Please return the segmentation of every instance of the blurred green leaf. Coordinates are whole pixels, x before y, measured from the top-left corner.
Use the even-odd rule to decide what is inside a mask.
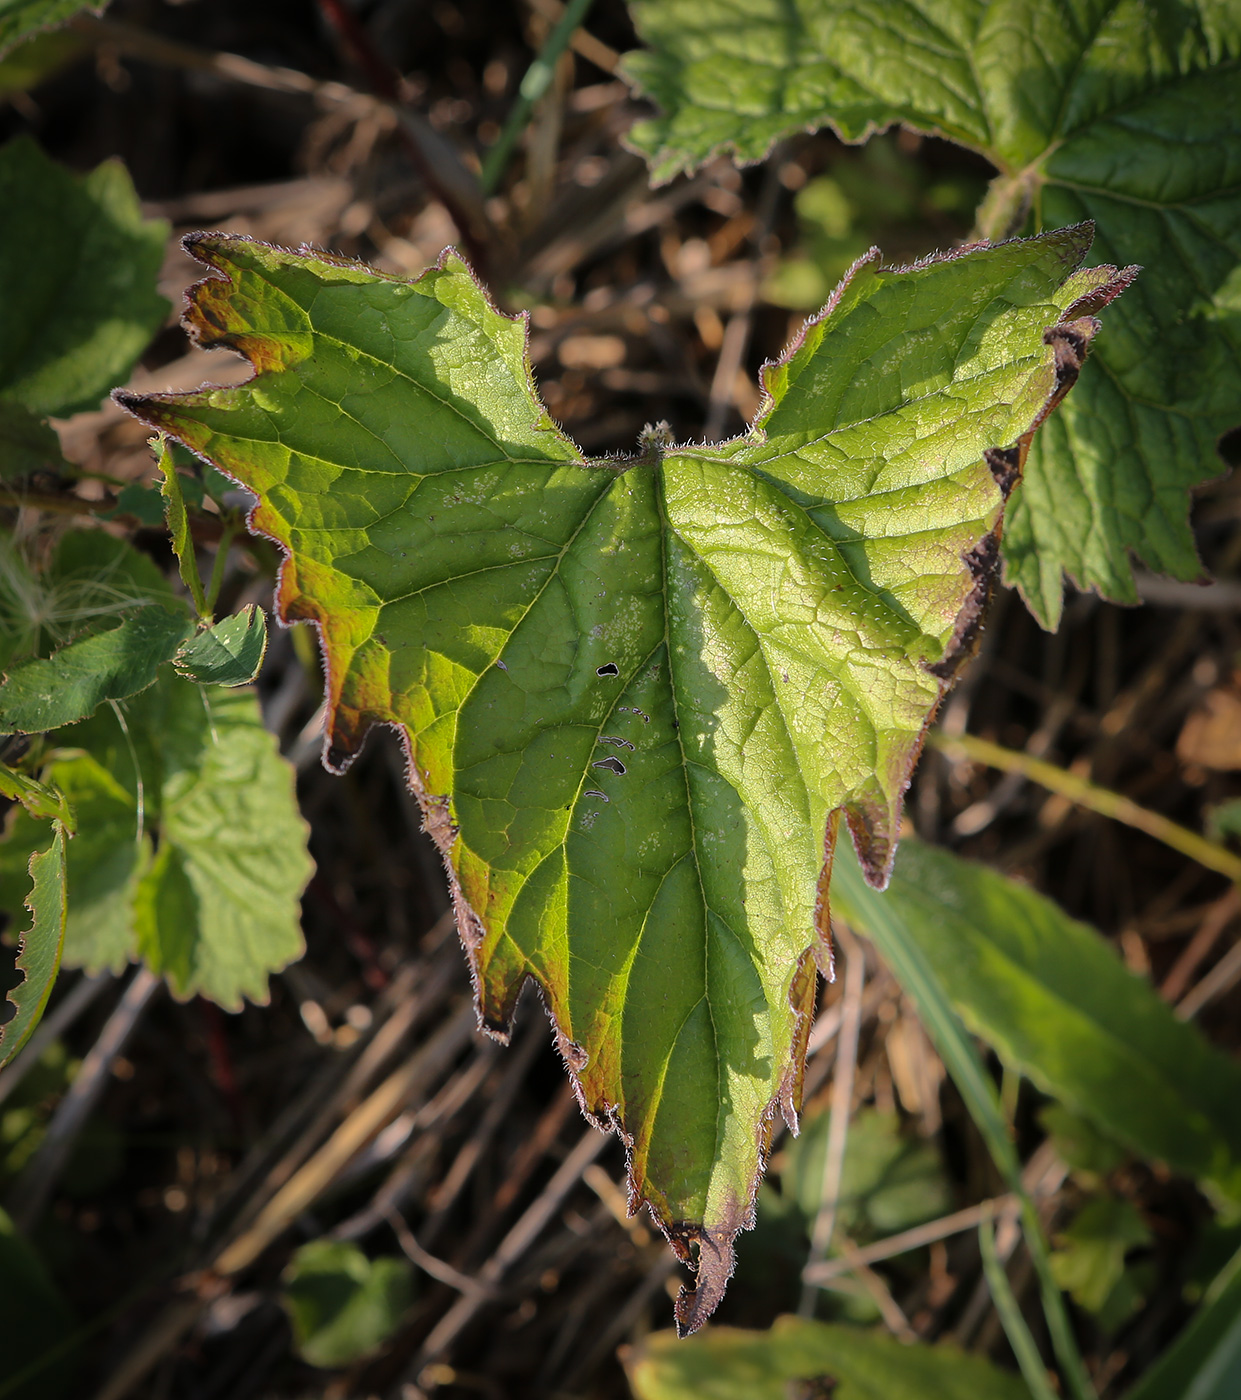
[[[75,1328],[75,1317],[32,1245],[18,1232],[8,1215],[0,1208],[0,1359],[0,1388],[5,1400],[56,1400],[67,1393],[76,1371],[76,1347],[69,1341]]]
[[[84,36],[70,29],[35,34],[25,39],[19,39],[7,51],[0,50],[0,98],[16,93],[28,91],[85,53],[88,45]],[[0,0],[0,25],[4,17],[3,0]]]
[[[1104,1197],[1086,1202],[1068,1227],[1055,1237],[1051,1265],[1056,1281],[1080,1306],[1097,1315],[1102,1312],[1125,1274],[1125,1256],[1131,1250],[1149,1245],[1154,1237],[1139,1211],[1129,1201]],[[1141,1300],[1135,1296],[1131,1301],[1135,1307]]]
[[[649,1335],[624,1358],[635,1400],[788,1400],[791,1381],[833,1380],[832,1400],[1030,1400],[1022,1381],[979,1357],[946,1345],[905,1345],[885,1333],[787,1316],[778,1318],[770,1331],[757,1332],[717,1326],[682,1341],[670,1330]]]
[[[50,466],[64,465],[59,440],[54,430],[41,417],[20,404],[0,398],[0,481],[15,481]]]
[[[18,44],[65,23],[79,13],[89,10],[99,13],[107,6],[107,0],[45,0],[0,0],[0,58],[5,55]]]
[[[174,667],[178,674],[188,679],[230,687],[247,684],[255,679],[261,667],[267,648],[266,616],[262,609],[252,603],[239,612],[208,628],[198,631],[178,652],[174,660]]]
[[[230,1009],[240,1009],[243,997],[266,1002],[268,974],[301,956],[299,897],[310,875],[306,827],[296,808],[293,771],[279,755],[250,690],[201,689],[165,671],[155,685],[124,705],[125,729],[111,710],[56,734],[62,747],[43,775],[64,791],[77,812],[80,833],[69,848],[69,915],[65,954],[69,965],[116,969],[138,955],[166,979],[178,998],[201,994]],[[20,812],[0,848],[0,907],[11,908],[21,854],[32,839],[30,818]]]
[[[12,1059],[27,1041],[41,1018],[60,966],[66,916],[65,832],[59,822],[53,824],[50,846],[32,854],[27,865],[29,883],[23,904],[30,918],[21,935],[15,967],[24,979],[8,991],[7,999],[16,1009],[12,1017],[0,1027],[0,1066]]]
[[[937,1151],[930,1142],[901,1132],[899,1117],[873,1109],[861,1109],[850,1120],[837,1208],[839,1229],[856,1240],[866,1241],[904,1230],[948,1212],[952,1207],[949,1188]],[[805,1223],[812,1224],[819,1209],[831,1113],[808,1114],[800,1134],[786,1146],[782,1191],[796,1203]]]
[[[40,417],[97,408],[104,394],[127,379],[133,366],[168,313],[169,305],[155,290],[169,228],[165,222],[145,220],[128,174],[120,163],[110,160],[80,179],[49,159],[31,139],[19,136],[0,150],[0,278],[5,290],[5,333],[0,342],[0,398],[16,402]],[[4,32],[4,13],[0,10],[0,42]]]
[[[1207,808],[1205,821],[1207,834],[1212,840],[1221,841],[1227,838],[1241,837],[1241,798],[1236,798],[1215,805]]]
[[[151,604],[109,631],[94,634],[64,646],[47,659],[34,658],[10,668],[0,689],[0,733],[40,733],[88,718],[104,701],[126,699],[153,684],[159,666],[171,660],[193,629],[192,619],[184,612],[179,615]]]
[[[1125,1160],[1128,1154],[1114,1139],[1099,1130],[1095,1123],[1060,1104],[1054,1102],[1044,1106],[1039,1113],[1039,1121],[1052,1140],[1057,1154],[1072,1170],[1100,1177],[1113,1170]]]
[[[406,1260],[389,1256],[371,1260],[354,1243],[320,1239],[301,1246],[284,1272],[282,1300],[292,1323],[297,1353],[312,1365],[324,1368],[342,1367],[377,1349],[396,1330],[412,1301],[412,1271]]]
[[[1203,1304],[1172,1345],[1126,1395],[1125,1400],[1235,1400],[1241,1393],[1241,1252],[1237,1253],[1220,1273],[1206,1293]]]
[[[1003,1062],[1134,1151],[1198,1178],[1233,1199],[1241,1198],[1241,1068],[1208,1044],[1194,1026],[1180,1021],[1147,983],[1132,974],[1096,932],[1073,920],[1042,896],[992,871],[915,841],[904,841],[889,890],[880,896],[857,879],[833,880],[833,911],[863,933],[879,914],[898,921],[967,1025],[995,1047]]]

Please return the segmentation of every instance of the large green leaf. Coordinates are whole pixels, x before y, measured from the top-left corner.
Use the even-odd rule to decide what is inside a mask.
[[[30,925],[20,932],[16,969],[24,979],[7,993],[7,999],[16,1009],[12,1017],[0,1027],[0,1065],[12,1058],[28,1039],[41,1017],[60,965],[64,937],[66,908],[65,833],[60,823],[54,822],[48,848],[31,854],[28,864],[28,891],[23,899]],[[44,840],[48,829],[43,826]]]
[[[68,852],[69,911],[64,960],[90,969],[117,968],[139,955],[181,998],[199,993],[235,1010],[244,998],[266,1001],[268,975],[302,954],[298,898],[310,875],[305,826],[296,809],[293,774],[263,726],[253,692],[202,688],[164,671],[155,685],[123,705],[124,725],[110,709],[55,736],[65,746],[45,771],[73,805],[80,829]],[[22,860],[36,834],[33,819],[19,812],[0,848],[0,908],[12,909]]]
[[[794,1392],[791,1382],[824,1380],[835,1383],[829,1391],[834,1400],[1030,1400],[1019,1378],[998,1369],[982,1357],[964,1353],[951,1346],[905,1345],[885,1333],[784,1315],[764,1333],[719,1326],[686,1341],[669,1331],[653,1333],[626,1357],[626,1367],[636,1400],[786,1400]]]
[[[343,768],[375,722],[399,728],[429,829],[450,863],[459,924],[472,957],[484,1023],[504,1033],[527,977],[543,986],[586,1110],[626,1133],[635,1198],[647,1201],[681,1253],[699,1244],[699,1289],[680,1303],[682,1324],[696,1326],[722,1294],[736,1232],[749,1220],[767,1125],[778,1104],[793,1117],[814,986],[813,959],[826,948],[825,867],[843,808],[872,880],[887,878],[903,790],[925,726],[971,636],[991,570],[1005,484],[1016,471],[1028,432],[1072,378],[1096,322],[1083,314],[1115,293],[1113,272],[1074,273],[1090,235],[1075,228],[893,272],[866,260],[766,378],[767,402],[750,434],[715,448],[673,447],[651,429],[636,460],[589,462],[555,428],[532,392],[523,325],[498,314],[455,255],[412,284],[349,264],[220,236],[196,236],[187,246],[222,275],[197,285],[188,315],[199,341],[241,349],[259,372],[246,386],[120,400],[257,492],[252,525],[286,550],[278,597],[280,616],[319,624],[328,674],[327,761]]]
[[[131,181],[120,162],[108,161],[80,179],[49,159],[33,141],[22,136],[0,150],[0,284],[4,289],[4,333],[0,340],[0,399],[12,400],[38,416],[67,414],[96,407],[110,389],[124,381],[168,311],[168,302],[155,291],[169,226],[163,221],[144,219]]]
[[[880,918],[897,919],[966,1023],[996,1048],[1004,1062],[1135,1151],[1205,1181],[1233,1199],[1241,1199],[1241,1069],[1173,1013],[1148,984],[1130,972],[1098,933],[1064,915],[1051,901],[997,873],[921,843],[905,841],[888,891],[879,899],[847,861],[839,862],[832,890],[835,912],[864,933]]]
[[[931,7],[908,3],[861,7],[846,0],[636,0],[633,15],[650,51],[627,56],[626,71],[662,110],[629,134],[662,181],[726,148],[743,160],[760,160],[782,134],[829,125],[851,142],[894,122],[947,136],[985,154],[1001,172],[989,217],[1002,220],[1031,207],[1036,228],[1092,217],[1099,227],[1094,257],[1146,264],[1140,289],[1120,306],[1069,408],[1034,447],[1004,535],[1006,571],[1047,626],[1060,617],[1062,571],[1118,600],[1137,602],[1128,550],[1157,570],[1192,579],[1199,568],[1187,520],[1187,489],[1221,471],[1215,439],[1241,422],[1241,12],[1234,0],[1202,0],[1154,7],[1140,0],[951,0]]]

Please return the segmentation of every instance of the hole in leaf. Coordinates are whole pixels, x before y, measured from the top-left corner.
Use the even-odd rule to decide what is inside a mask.
[[[613,663],[608,663],[597,668],[597,675],[601,677],[610,676],[617,676],[619,673],[618,667]]]
[[[618,775],[624,775],[627,771],[625,765],[616,757],[610,756],[602,760],[595,761],[592,765],[593,767],[606,768]]]

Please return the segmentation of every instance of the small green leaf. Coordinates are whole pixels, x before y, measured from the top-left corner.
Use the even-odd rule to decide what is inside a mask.
[[[18,480],[47,467],[64,465],[57,434],[41,417],[20,404],[0,398],[0,481]]]
[[[97,408],[105,393],[124,381],[168,311],[168,302],[155,291],[169,225],[144,219],[130,179],[118,161],[108,161],[80,179],[47,158],[33,141],[21,136],[0,149],[0,275],[5,291],[5,333],[0,342],[0,398],[15,401],[40,417]]]
[[[913,840],[904,842],[890,888],[881,899],[855,877],[833,884],[834,908],[850,925],[865,933],[878,915],[899,921],[966,1024],[995,1047],[1004,1063],[1136,1152],[1198,1178],[1233,1199],[1241,1198],[1241,1068],[1206,1042],[1195,1027],[1179,1020],[1148,984],[1134,976],[1096,932],[1068,917],[1046,898],[994,872]]]
[[[1204,1298],[1203,1304],[1169,1349],[1158,1360],[1127,1393],[1126,1400],[1234,1400],[1241,1391],[1241,1251],[1233,1257],[1210,1286]]]
[[[321,1238],[299,1248],[283,1275],[282,1301],[292,1321],[296,1351],[309,1364],[324,1368],[344,1367],[377,1349],[397,1330],[413,1298],[411,1268],[405,1260],[391,1256],[370,1260],[355,1244]]]
[[[60,822],[71,835],[76,828],[71,809],[63,793],[3,764],[0,764],[0,795],[21,803],[33,818],[54,818]]]
[[[263,610],[252,603],[238,613],[209,628],[197,632],[178,652],[174,660],[174,667],[179,675],[188,679],[230,687],[251,683],[257,676],[266,653],[267,641],[266,617]]]
[[[1140,1213],[1130,1202],[1107,1197],[1089,1201],[1078,1213],[1070,1225],[1055,1238],[1056,1248],[1051,1255],[1051,1268],[1057,1282],[1079,1305],[1096,1314],[1101,1313],[1124,1276],[1126,1253],[1153,1243],[1153,1235]]]
[[[201,344],[241,348],[257,369],[248,384],[188,394],[119,399],[258,494],[250,525],[285,549],[277,613],[319,623],[326,659],[328,763],[343,769],[375,722],[401,728],[428,827],[448,860],[486,1025],[506,1029],[527,977],[543,985],[587,1109],[630,1135],[633,1189],[677,1240],[700,1244],[699,1289],[679,1304],[683,1325],[698,1326],[720,1297],[756,1188],[766,1122],[781,1106],[791,1120],[826,916],[822,877],[843,808],[871,880],[887,877],[903,791],[925,727],[971,638],[991,570],[1004,490],[1034,426],[1070,381],[1098,323],[1076,317],[1082,301],[1111,286],[1111,272],[1075,273],[1090,232],[1074,228],[895,270],[864,261],[764,379],[768,397],[751,432],[719,447],[674,446],[652,429],[635,460],[590,462],[556,429],[532,391],[524,325],[497,314],[468,269],[451,253],[415,283],[233,237],[198,235],[187,246],[220,273],[194,289],[189,316]]]
[[[178,615],[157,604],[149,606],[108,631],[97,633],[63,647],[48,659],[35,658],[12,667],[0,688],[0,733],[38,733],[88,718],[102,702],[128,698],[153,683],[159,666],[172,659],[192,629],[192,620],[183,613]]]
[[[31,856],[28,867],[31,886],[24,903],[30,917],[29,926],[21,933],[16,968],[23,976],[23,981],[8,992],[8,1001],[17,1008],[15,1014],[0,1027],[0,1065],[12,1059],[26,1042],[40,1020],[60,966],[66,918],[65,831],[55,822],[50,847]]]
[[[1115,1140],[1100,1131],[1092,1121],[1072,1112],[1061,1104],[1049,1103],[1039,1111],[1039,1121],[1050,1137],[1058,1155],[1073,1171],[1085,1173],[1092,1177],[1102,1177],[1123,1163],[1128,1154]]]
[[[0,0],[0,58],[17,45],[32,37],[64,24],[78,14],[89,9],[99,14],[106,7],[108,0],[50,0]]]
[[[628,134],[660,182],[726,148],[743,161],[761,160],[782,135],[829,125],[849,142],[896,123],[947,137],[984,154],[1001,173],[983,214],[1030,210],[1036,230],[1092,218],[1099,229],[1093,257],[1146,265],[1138,290],[1122,303],[1071,401],[1034,445],[1003,536],[1006,571],[1045,626],[1060,618],[1063,573],[1120,601],[1137,602],[1129,551],[1157,571],[1193,579],[1200,570],[1188,522],[1188,491],[1223,470],[1215,441],[1241,422],[1241,195],[1236,176],[1241,160],[1241,6],[1216,0],[1192,0],[1154,12],[1142,4],[1066,5],[1060,0],[964,0],[932,7],[859,5],[843,0],[638,0],[631,9],[648,51],[627,55],[623,69],[662,109]],[[983,231],[1001,237],[1007,228],[1003,215]]]
[[[768,1332],[716,1327],[684,1341],[668,1330],[648,1336],[624,1358],[635,1400],[789,1400],[790,1382],[823,1380],[834,1383],[831,1400],[1030,1400],[1019,1378],[1000,1370],[982,1357],[964,1353],[950,1345],[905,1345],[885,1333],[787,1316],[778,1318]]]
[[[898,1116],[864,1108],[850,1120],[837,1208],[839,1229],[855,1240],[863,1242],[898,1232],[951,1211],[952,1204],[945,1173],[933,1144],[901,1132]],[[830,1122],[829,1112],[806,1118],[801,1134],[785,1148],[786,1164],[782,1179],[783,1193],[792,1197],[809,1227],[820,1209],[824,1166]]]
[[[182,580],[189,590],[199,618],[209,618],[209,613],[198,568],[194,544],[190,531],[181,482],[167,438],[160,438],[159,443],[158,465],[161,477],[161,494],[164,500],[166,522]]]
[[[243,998],[265,1003],[269,974],[302,955],[298,900],[313,868],[306,850],[307,828],[297,812],[293,770],[280,756],[250,691],[198,687],[163,671],[156,684],[124,705],[125,728],[110,709],[55,736],[65,745],[43,775],[63,789],[76,809],[80,830],[69,849],[69,916],[64,957],[68,965],[116,969],[142,956],[181,999],[200,993],[228,1009],[240,1009]],[[0,850],[0,908],[13,908],[16,868],[33,837],[30,818],[20,812]]]
[[[99,514],[98,519],[111,520],[124,516],[135,518],[142,526],[154,527],[165,523],[165,503],[161,492],[156,488],[132,482],[122,488],[117,494],[115,507],[111,511]]]

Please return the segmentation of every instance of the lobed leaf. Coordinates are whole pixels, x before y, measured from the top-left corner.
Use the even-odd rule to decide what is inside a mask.
[[[186,246],[218,273],[193,289],[187,318],[200,343],[239,349],[257,370],[244,386],[118,400],[257,493],[250,526],[284,548],[277,612],[320,627],[327,675],[326,761],[344,768],[375,722],[398,728],[428,827],[446,858],[485,1026],[503,1036],[527,977],[543,988],[585,1111],[626,1136],[634,1202],[646,1201],[683,1258],[698,1245],[698,1290],[679,1303],[681,1325],[695,1328],[722,1296],[736,1232],[748,1222],[773,1112],[795,1119],[817,958],[827,959],[826,875],[841,809],[874,883],[887,879],[903,791],[929,719],[972,640],[992,569],[1003,501],[1034,427],[1072,381],[1097,323],[1086,313],[1118,289],[1111,269],[1075,273],[1091,235],[1080,227],[893,270],[868,255],[765,379],[765,404],[748,434],[718,447],[675,447],[651,429],[636,460],[588,462],[554,426],[532,391],[523,326],[495,312],[466,266],[451,253],[413,284],[319,255],[289,253],[239,238],[198,234]]]
[[[882,1332],[783,1315],[765,1332],[718,1326],[685,1342],[669,1331],[651,1334],[623,1359],[636,1400],[788,1400],[794,1382],[828,1382],[833,1400],[1029,1400],[1021,1381],[979,1356],[964,1353],[950,1345],[906,1345]]]
[[[306,826],[297,812],[293,775],[262,723],[253,692],[200,688],[164,671],[155,685],[123,705],[124,725],[111,710],[56,735],[67,747],[57,751],[44,777],[64,791],[77,816],[79,831],[68,851],[69,910],[64,954],[67,965],[118,970],[138,956],[167,979],[175,996],[205,995],[228,1009],[240,1009],[243,997],[265,1003],[269,974],[295,960],[302,952],[298,899],[310,876]],[[14,909],[20,868],[38,834],[32,819],[19,812],[0,848],[0,909]]]
[[[881,916],[899,921],[968,1027],[996,1048],[1003,1062],[1132,1150],[1206,1182],[1231,1200],[1241,1198],[1241,1068],[1208,1044],[1195,1027],[1179,1020],[1148,984],[1130,972],[1095,931],[1069,918],[1045,897],[990,870],[915,841],[905,841]],[[843,861],[833,888],[836,911],[852,926],[865,934],[881,912],[873,894]]]
[[[1222,470],[1215,442],[1241,420],[1241,9],[1227,0],[1198,0],[1157,12],[1134,0],[1093,0],[1072,7],[1055,0],[956,0],[928,8],[909,3],[866,8],[841,0],[636,0],[632,13],[649,50],[627,56],[624,70],[660,107],[660,115],[633,128],[628,140],[647,157],[658,182],[728,149],[743,161],[759,160],[784,134],[830,125],[848,142],[894,123],[946,136],[985,154],[1001,172],[986,215],[1020,224],[1028,208],[1038,229],[1092,218],[1100,231],[1093,256],[1146,264],[1140,289],[1119,307],[1077,394],[1032,450],[1004,537],[1006,571],[1045,626],[1054,626],[1060,616],[1063,573],[1120,601],[1137,602],[1128,552],[1158,571],[1192,579],[1200,571],[1187,518],[1187,491]]]
[[[11,1018],[0,1027],[0,1065],[12,1059],[27,1041],[41,1018],[60,966],[66,918],[65,831],[58,821],[53,824],[51,845],[32,854],[27,865],[29,884],[23,903],[29,916],[29,927],[22,932],[15,967],[24,979],[8,991],[7,999],[16,1009]]]

